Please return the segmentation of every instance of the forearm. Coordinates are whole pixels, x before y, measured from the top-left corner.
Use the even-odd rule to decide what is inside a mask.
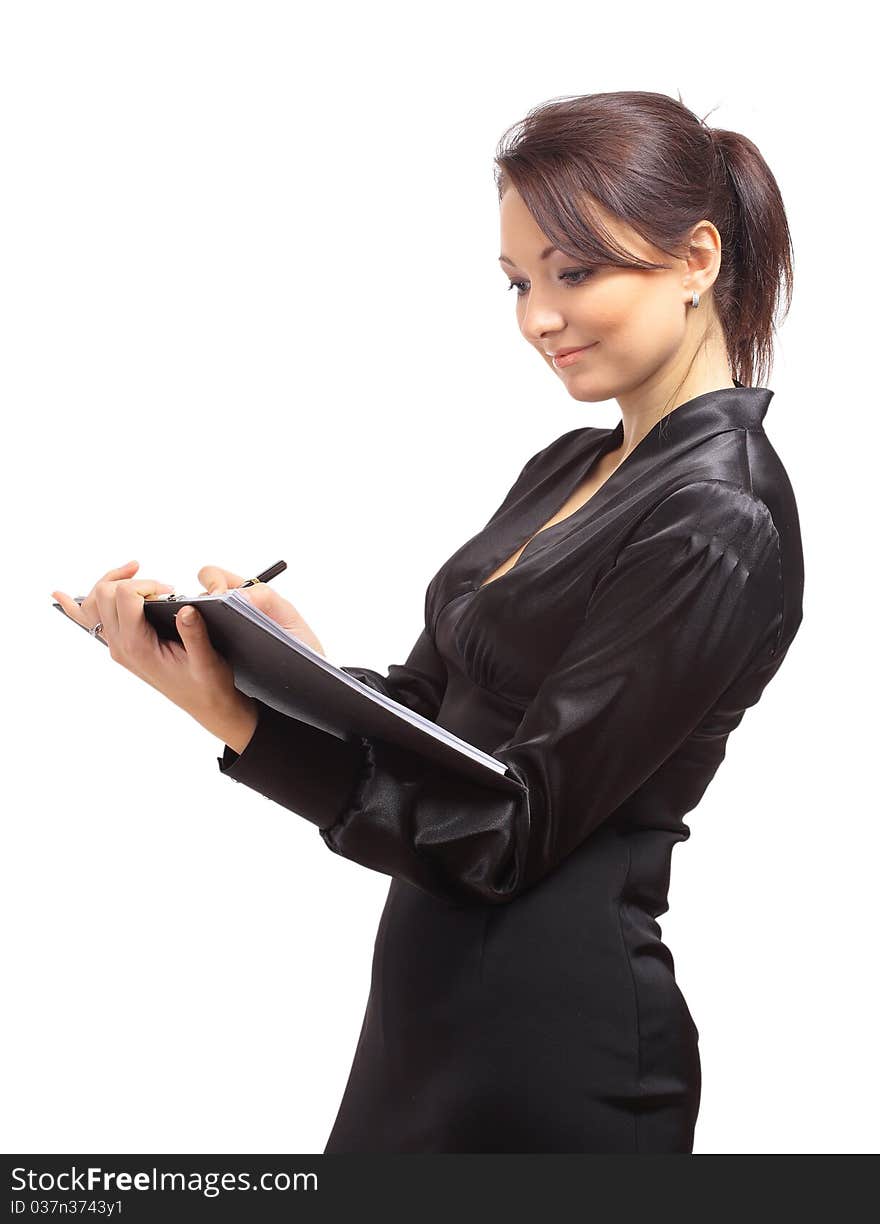
[[[236,690],[236,699],[220,708],[192,714],[198,722],[237,753],[242,753],[252,737],[258,721],[256,700]]]

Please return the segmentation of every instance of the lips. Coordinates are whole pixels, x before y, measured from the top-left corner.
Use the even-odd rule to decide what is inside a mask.
[[[558,369],[564,368],[578,361],[584,353],[592,349],[599,342],[593,342],[593,344],[575,348],[565,348],[552,355],[553,364]]]

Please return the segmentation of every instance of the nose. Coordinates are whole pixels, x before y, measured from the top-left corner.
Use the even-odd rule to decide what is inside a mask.
[[[531,344],[552,347],[551,340],[554,335],[561,334],[565,329],[565,320],[559,309],[549,303],[543,304],[535,299],[530,299],[520,320],[520,328],[523,335]]]

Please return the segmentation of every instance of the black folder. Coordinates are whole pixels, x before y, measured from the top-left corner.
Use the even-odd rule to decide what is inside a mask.
[[[180,607],[195,605],[204,619],[213,648],[232,666],[236,688],[282,713],[343,739],[361,736],[380,739],[414,752],[427,760],[496,789],[511,791],[521,789],[521,784],[507,771],[504,763],[398,702],[377,691],[325,659],[233,588],[222,594],[205,594],[190,598],[178,596],[147,598],[144,602],[144,616],[160,638],[181,642],[174,619]]]

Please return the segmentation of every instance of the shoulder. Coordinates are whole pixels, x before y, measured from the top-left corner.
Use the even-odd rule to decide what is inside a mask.
[[[617,553],[610,574],[647,597],[651,592],[659,605],[681,610],[700,605],[721,624],[734,614],[750,625],[750,632],[761,630],[767,632],[771,655],[777,654],[785,626],[785,580],[780,539],[769,508],[752,490],[727,479],[695,479],[668,491],[640,520]]]
[[[769,506],[750,489],[728,480],[707,478],[691,481],[668,491],[635,525],[627,544],[688,542],[694,549],[721,548],[731,552],[750,570],[765,562],[779,563],[780,540]]]

